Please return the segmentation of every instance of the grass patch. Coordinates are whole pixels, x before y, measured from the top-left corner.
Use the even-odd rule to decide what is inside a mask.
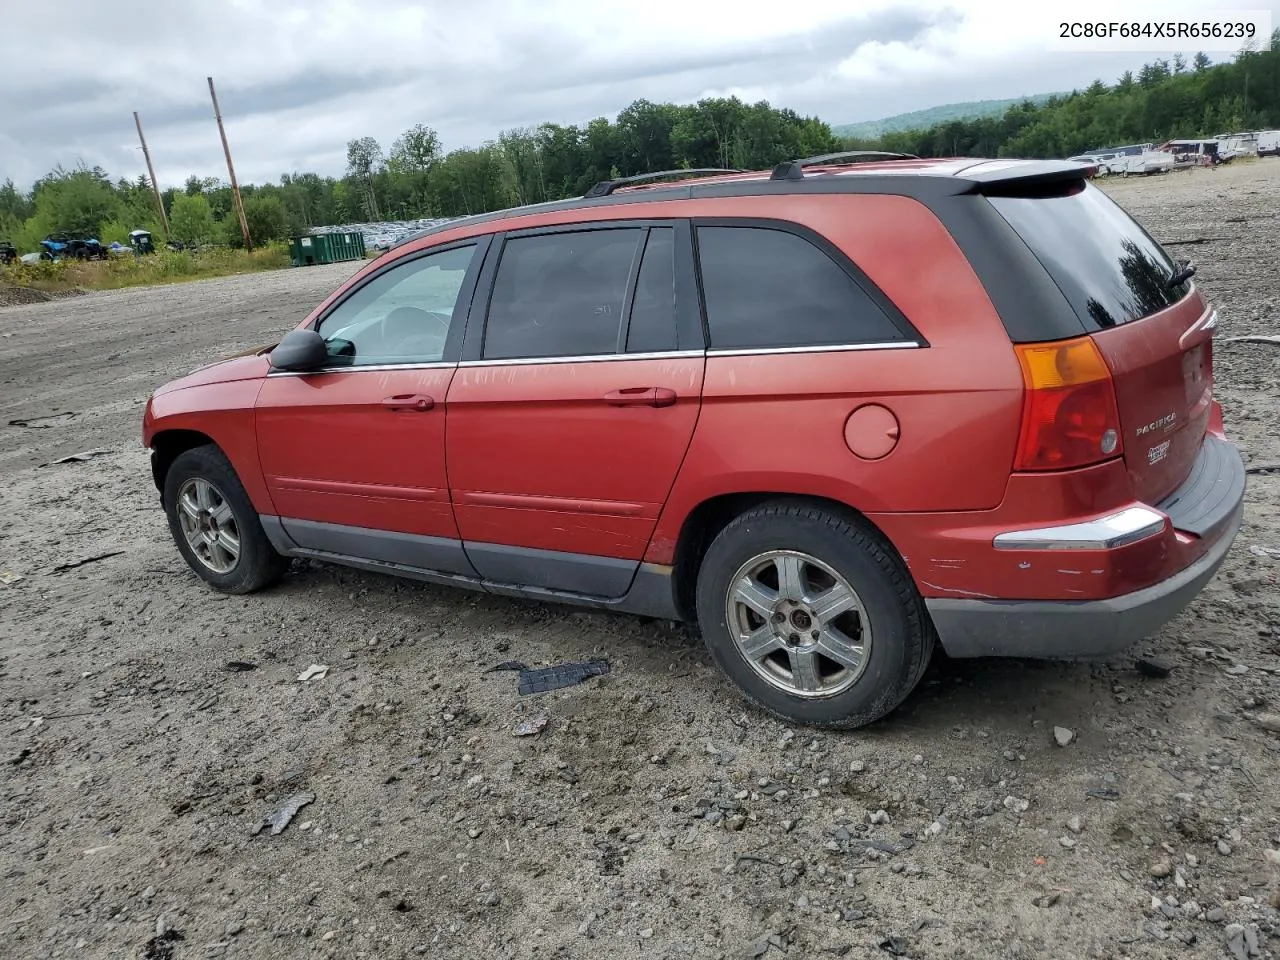
[[[228,248],[214,248],[197,252],[161,250],[156,253],[137,257],[130,255],[103,261],[44,261],[29,265],[19,263],[0,268],[0,286],[23,287],[55,294],[75,290],[106,290],[130,287],[183,282],[192,280],[279,269],[291,266],[288,246],[277,242],[250,252]]]

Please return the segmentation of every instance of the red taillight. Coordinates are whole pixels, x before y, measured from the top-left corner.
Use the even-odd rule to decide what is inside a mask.
[[[1096,463],[1122,454],[1121,430],[1117,403],[1110,371],[1092,339],[1087,336],[1051,344],[1027,344],[1014,347],[1023,372],[1025,390],[1020,437],[1014,463],[1014,471],[1064,470]]]

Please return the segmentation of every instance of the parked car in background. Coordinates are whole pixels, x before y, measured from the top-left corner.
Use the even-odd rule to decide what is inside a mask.
[[[792,722],[850,728],[889,714],[917,685],[938,640],[950,656],[1087,656],[1117,652],[1176,617],[1215,573],[1241,526],[1246,474],[1213,394],[1214,310],[1179,263],[1070,161],[939,160],[848,154],[791,162],[763,172],[677,171],[599,184],[581,198],[465,218],[426,231],[357,271],[275,345],[206,367],[159,387],[146,403],[141,432],[177,551],[211,588],[245,594],[278,582],[295,556],[475,590],[696,623],[714,660],[751,700]]]
[[[17,250],[13,244],[7,241],[0,241],[0,265],[9,265],[18,261],[18,254]]]
[[[1267,131],[1260,131],[1257,135],[1257,152],[1259,156],[1280,156],[1280,130],[1269,130]]]
[[[108,258],[107,250],[97,238],[73,236],[68,234],[52,234],[40,241],[41,252],[46,259],[57,260],[67,259],[88,260],[104,260]]]
[[[155,252],[155,248],[152,234],[148,231],[139,229],[130,232],[129,237],[130,246],[135,254],[141,255],[150,254]]]

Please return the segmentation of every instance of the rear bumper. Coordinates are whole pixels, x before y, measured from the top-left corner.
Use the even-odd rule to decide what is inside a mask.
[[[1217,572],[1241,527],[1246,478],[1244,464],[1233,445],[1210,435],[1195,469],[1180,488],[1155,507],[1136,505],[1134,509],[1169,518],[1166,526],[1148,535],[1152,543],[1186,543],[1191,561],[1155,584],[1114,597],[1085,600],[1011,600],[934,597],[925,601],[944,649],[951,657],[1066,657],[1099,656],[1115,653],[1156,632],[1183,611]],[[1076,524],[1059,528],[1064,537],[1098,533],[1088,525]],[[1058,541],[1050,549],[1059,557],[1070,554],[1070,543]],[[1081,542],[1082,550],[1097,550],[1097,540]]]

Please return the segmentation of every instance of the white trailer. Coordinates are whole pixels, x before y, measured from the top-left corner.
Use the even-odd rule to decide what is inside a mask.
[[[1075,161],[1097,163],[1099,175],[1117,175],[1121,176],[1142,175],[1166,172],[1174,168],[1174,158],[1172,154],[1154,148],[1154,144],[1144,143],[1114,147],[1110,147],[1069,158]]]
[[[1238,158],[1258,155],[1258,134],[1250,132],[1239,132],[1241,133],[1219,134],[1214,139],[1220,143],[1218,154],[1221,161],[1225,162]]]

